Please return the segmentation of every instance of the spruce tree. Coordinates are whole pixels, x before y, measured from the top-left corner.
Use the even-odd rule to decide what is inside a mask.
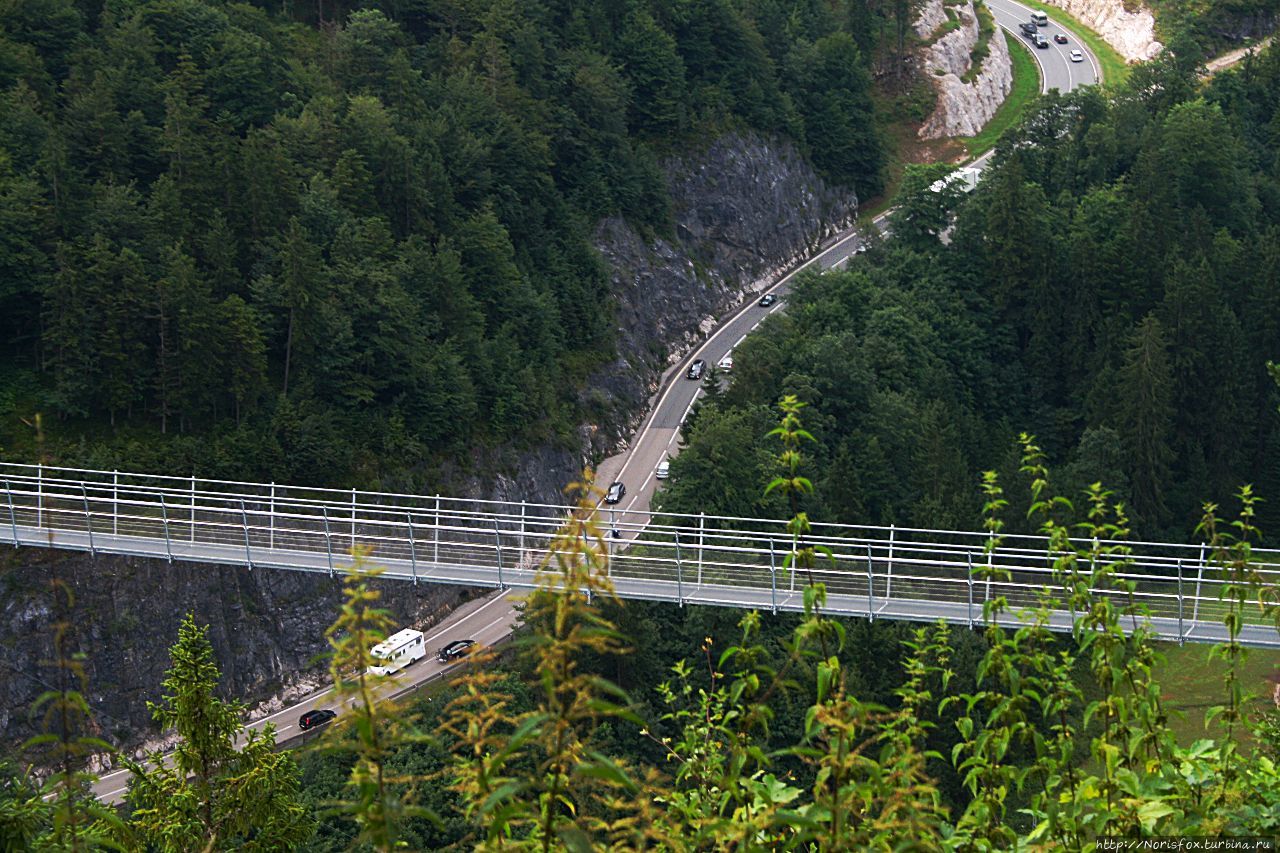
[[[240,702],[223,700],[216,695],[220,674],[205,627],[197,626],[189,613],[180,625],[178,642],[171,648],[171,666],[163,683],[165,692],[162,703],[147,703],[154,720],[161,729],[175,731],[179,740],[170,756],[152,753],[145,765],[125,760],[134,774],[125,797],[132,809],[129,827],[137,840],[154,850],[175,852],[235,847],[260,851],[294,849],[313,833],[313,817],[300,801],[298,768],[290,752],[276,752],[274,725],[268,724],[260,730],[245,729],[241,721],[245,707]]]

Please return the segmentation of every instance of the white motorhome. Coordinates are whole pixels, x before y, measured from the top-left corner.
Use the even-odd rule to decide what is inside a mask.
[[[930,185],[930,190],[934,192],[940,192],[950,187],[954,187],[965,193],[971,192],[977,185],[981,177],[981,171],[973,167],[962,167],[952,172]]]
[[[411,629],[403,629],[375,646],[371,651],[371,657],[384,663],[371,665],[367,672],[372,675],[390,675],[426,656],[425,639],[423,632]]]

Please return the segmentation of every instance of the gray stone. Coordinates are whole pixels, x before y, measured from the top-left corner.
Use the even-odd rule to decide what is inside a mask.
[[[1097,33],[1123,57],[1130,62],[1152,59],[1162,51],[1163,45],[1154,38],[1154,16],[1145,6],[1131,12],[1126,10],[1122,0],[1048,0]]]
[[[1002,30],[997,28],[988,43],[988,56],[983,60],[978,74],[967,84],[962,79],[971,69],[971,53],[979,38],[978,18],[972,3],[951,7],[962,24],[923,49],[919,59],[920,71],[932,81],[938,94],[934,111],[917,133],[923,139],[976,135],[998,110],[1012,88],[1012,65]],[[931,0],[922,7],[920,20],[937,18],[933,11],[943,9],[941,0]]]
[[[857,199],[853,192],[826,185],[790,142],[770,140],[754,133],[731,133],[714,140],[704,151],[663,163],[675,218],[674,234],[648,240],[620,218],[605,219],[597,228],[595,244],[611,267],[611,283],[616,309],[618,359],[592,376],[589,392],[611,416],[594,426],[597,457],[620,448],[642,418],[663,371],[683,357],[730,307],[766,287],[778,274],[810,253],[823,239],[840,230],[856,216]]]

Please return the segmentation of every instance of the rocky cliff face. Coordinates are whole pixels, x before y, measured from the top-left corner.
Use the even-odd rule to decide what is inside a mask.
[[[604,430],[597,437],[597,447],[612,449],[627,438],[647,409],[647,397],[655,390],[662,371],[680,359],[694,342],[701,340],[725,310],[761,288],[854,218],[858,198],[851,192],[828,186],[789,142],[775,142],[753,134],[731,133],[712,142],[704,151],[664,163],[674,218],[674,233],[648,240],[620,218],[605,219],[598,228],[595,244],[612,268],[619,358],[593,378],[590,394],[596,407],[612,413],[613,431]]]
[[[1128,61],[1142,61],[1150,59],[1159,54],[1163,47],[1154,37],[1154,19],[1150,10],[1144,7],[1132,12],[1126,10],[1122,0],[1047,0],[1065,11],[1097,33]]]
[[[1012,65],[1002,33],[998,29],[988,41],[988,54],[982,61],[978,72],[968,83],[963,79],[972,69],[971,53],[980,38],[978,16],[971,2],[950,7],[961,25],[925,47],[918,58],[921,72],[933,81],[939,95],[934,111],[917,133],[921,139],[976,135],[996,112],[1012,88]],[[922,8],[915,25],[916,32],[926,39],[948,20],[942,0],[930,0]]]
[[[575,479],[585,458],[616,448],[647,410],[647,399],[664,367],[687,349],[726,308],[755,290],[854,215],[856,197],[825,185],[789,143],[774,143],[754,135],[729,134],[699,152],[664,164],[673,205],[674,230],[668,237],[647,240],[620,219],[600,223],[596,245],[612,267],[619,358],[595,376],[585,396],[600,420],[582,426],[577,447],[565,442],[525,451],[495,451],[434,475],[444,491],[463,496],[555,502],[563,485]],[[77,597],[72,617],[76,647],[86,653],[87,695],[108,740],[129,748],[158,735],[151,727],[145,701],[155,701],[182,615],[191,610],[210,630],[228,694],[259,705],[258,715],[312,690],[324,681],[324,629],[333,621],[340,598],[339,581],[312,574],[199,565],[21,549],[0,553],[0,740],[11,746],[40,727],[27,714],[33,700],[53,683],[52,625],[56,618],[47,582],[55,573],[69,583]],[[458,588],[388,582],[382,599],[401,625],[427,628],[472,593]],[[468,472],[477,470],[501,472],[482,479]]]

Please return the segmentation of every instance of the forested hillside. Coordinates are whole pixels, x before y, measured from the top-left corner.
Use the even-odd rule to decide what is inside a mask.
[[[1138,536],[1190,539],[1204,500],[1223,501],[1246,481],[1268,500],[1259,510],[1264,532],[1280,533],[1280,417],[1266,361],[1280,358],[1280,57],[1273,51],[1199,91],[1193,65],[1172,56],[1135,70],[1129,86],[1111,98],[1093,89],[1045,99],[1002,144],[994,167],[970,198],[927,191],[937,172],[924,168],[906,188],[890,241],[844,272],[809,278],[799,286],[789,306],[739,346],[729,389],[710,398],[686,428],[687,449],[675,460],[664,503],[671,510],[748,515],[780,512],[743,483],[758,482],[773,469],[762,438],[778,393],[792,393],[811,404],[807,422],[814,436],[815,517],[854,523],[975,527],[974,483],[987,467],[1016,473],[1013,439],[1020,429],[1035,432],[1054,460],[1063,492],[1074,497],[1098,479],[1127,503]],[[958,210],[948,246],[939,241],[950,207]]]
[[[399,4],[371,8],[162,0],[103,5],[89,0],[30,0],[0,10],[0,431],[0,445],[20,457],[37,455],[33,414],[44,412],[44,451],[61,460],[298,481],[329,481],[461,454],[471,446],[566,437],[577,422],[576,388],[613,350],[606,274],[588,239],[598,218],[616,213],[654,234],[670,226],[658,159],[734,127],[792,138],[829,180],[866,192],[878,189],[884,154],[872,109],[867,56],[891,26],[854,2],[506,2]]]

